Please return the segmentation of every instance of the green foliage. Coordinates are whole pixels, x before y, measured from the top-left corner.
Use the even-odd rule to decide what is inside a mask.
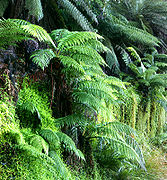
[[[20,121],[19,123],[15,121],[15,108],[0,100],[0,129],[1,127],[0,136],[7,141],[16,146],[16,150],[18,154],[17,160],[21,162],[18,166],[19,172],[15,177],[24,177],[28,179],[75,179],[63,161],[62,151],[67,150],[70,156],[74,153],[77,157],[96,169],[96,160],[100,167],[104,167],[106,173],[111,170],[111,177],[107,175],[98,176],[96,170],[94,179],[117,177],[117,178],[128,177],[129,169],[137,169],[139,165],[142,169],[146,170],[142,150],[137,142],[139,138],[134,129],[137,128],[151,137],[162,131],[164,112],[160,107],[166,100],[165,96],[166,80],[166,76],[161,67],[165,68],[166,54],[158,54],[154,47],[159,45],[159,40],[149,33],[149,26],[140,18],[141,26],[136,27],[124,17],[115,13],[105,16],[105,8],[108,9],[107,2],[99,2],[103,8],[103,12],[99,19],[99,30],[108,37],[107,47],[102,44],[103,37],[93,32],[73,32],[63,29],[53,30],[50,35],[41,27],[27,22],[23,20],[14,19],[0,20],[0,47],[2,48],[8,45],[14,45],[21,40],[33,38],[46,42],[48,49],[41,49],[36,51],[31,55],[32,61],[43,69],[47,68],[51,64],[51,74],[49,72],[48,79],[51,75],[52,87],[47,82],[43,87],[41,83],[32,84],[28,79],[24,80],[19,95],[16,112]],[[93,21],[97,22],[96,16],[92,10],[87,7],[86,1],[66,0],[58,1],[60,6],[65,8],[81,26],[84,30],[94,31],[93,27],[79,9],[81,7]],[[68,112],[62,112],[67,116],[56,119],[53,117],[50,103],[50,96],[47,88],[52,89],[52,98],[51,102],[57,100],[54,93],[60,91],[60,100],[68,101],[72,109]],[[103,70],[109,66],[112,69],[115,65],[118,73],[125,66],[125,72],[122,76],[123,80],[130,82],[134,88],[130,88],[130,83],[124,83],[118,78],[106,75]],[[32,2],[38,4],[35,8],[26,0],[26,6],[29,10],[29,14],[35,16],[38,20],[42,18],[42,13],[41,0]],[[67,88],[68,93],[61,98],[61,88]],[[60,64],[60,69],[52,69],[56,63]],[[54,102],[54,106],[63,106],[63,103]],[[61,80],[62,87],[55,83]],[[60,132],[59,128],[62,128],[67,134]],[[9,176],[13,172],[9,165]],[[116,119],[126,123],[128,125],[115,121]],[[102,57],[106,52],[106,62]],[[110,167],[115,163],[115,171]],[[74,166],[77,161],[74,155]],[[83,153],[76,147],[81,147]],[[117,4],[121,5],[122,1]],[[74,141],[79,144],[75,145]],[[121,54],[120,58],[118,52]]]
[[[48,66],[50,62],[52,58],[53,59],[55,56],[54,52],[50,49],[41,49],[36,51],[31,55],[31,59],[32,58],[34,63],[35,63],[39,66],[44,70],[45,67],[49,67]]]
[[[135,161],[139,163],[141,167],[145,170],[145,162],[143,156],[142,151],[139,146],[136,140],[135,141],[135,136],[136,132],[133,129],[126,125],[122,124],[119,122],[110,122],[112,123],[102,124],[98,124],[94,127],[92,132],[97,132],[96,138],[98,138],[98,149],[101,151],[103,151],[103,149],[109,151],[113,149],[115,151],[124,157]],[[109,158],[105,152],[104,150],[104,158]]]
[[[26,32],[24,32],[24,30],[19,27],[16,23],[11,20],[0,20],[0,37],[1,41],[0,46],[1,48],[7,45],[10,45],[8,44],[14,45],[15,42],[17,42],[21,41],[25,39],[28,39]]]
[[[85,160],[83,153],[78,149],[76,147],[74,142],[70,137],[65,134],[61,132],[56,132],[56,134],[59,138],[61,143],[62,141],[65,145],[66,148],[70,153],[71,151],[75,153],[77,157],[82,159]]]
[[[38,89],[39,88],[38,83],[35,87],[35,85],[29,86],[27,80],[25,79],[24,81],[23,88],[20,92],[19,95],[19,99],[17,104],[17,108],[20,118],[21,123],[23,126],[24,127],[30,127],[34,126],[34,128],[38,128],[39,126],[46,127],[54,127],[53,122],[54,124],[54,119],[53,119],[51,110],[49,107],[49,105],[48,94],[43,92],[44,93],[39,92]],[[25,117],[28,120],[24,121]],[[42,87],[46,89],[46,87],[44,86]]]
[[[126,43],[141,44],[144,46],[150,46],[150,47],[154,46],[158,46],[159,41],[158,40],[157,38],[150,34],[142,30],[120,20],[116,17],[112,15],[110,16],[112,17],[106,17],[104,21],[100,23],[100,31],[102,31],[104,35],[111,39],[116,39],[118,40],[121,36],[122,38],[120,40]]]
[[[93,28],[91,24],[87,19],[78,9],[72,2],[69,1],[71,0],[58,0],[58,3],[73,17],[82,28],[83,30],[92,31],[93,31]],[[87,8],[86,3],[85,5],[84,1],[80,1],[80,5],[83,6],[84,6],[84,7],[87,11],[88,14],[94,17],[92,18],[95,20],[98,20],[95,17],[95,16],[89,8]]]
[[[5,1],[1,0],[0,3],[0,17],[2,17],[4,13],[6,8],[7,8],[9,2],[8,1],[8,0]]]
[[[42,7],[41,0],[37,0],[29,1],[31,0],[26,0],[25,4],[25,8],[29,10],[29,15],[33,15],[38,21],[42,19],[43,17],[43,11]]]
[[[12,19],[2,20],[1,18],[0,23],[0,34],[1,42],[0,47],[11,44],[9,45],[15,45],[15,43],[23,40],[28,39],[31,37],[35,37],[36,38],[40,41],[45,41],[51,43],[54,48],[55,46],[55,45],[52,40],[48,33],[41,27],[37,25],[32,24],[26,21],[18,19]]]
[[[152,31],[150,30],[151,28],[156,32],[163,31],[164,33],[164,28],[162,28],[166,26],[165,18],[166,20],[167,10],[167,5],[165,1],[157,0],[159,1],[155,0],[151,1],[152,0],[143,0],[139,1],[133,0],[130,0],[126,1],[120,1],[122,2],[116,1],[112,1],[108,2],[111,4],[111,9],[127,18],[129,20],[134,21],[138,23],[140,27],[146,31]],[[166,32],[166,27],[165,30]]]

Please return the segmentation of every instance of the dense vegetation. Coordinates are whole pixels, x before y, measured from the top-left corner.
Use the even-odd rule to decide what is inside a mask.
[[[53,0],[0,0],[0,127],[0,179],[32,179],[36,180],[57,179],[92,179],[97,180],[120,179],[163,179],[167,178],[165,163],[165,153],[167,153],[167,125],[166,116],[167,102],[166,98],[167,70],[167,2],[163,0]]]

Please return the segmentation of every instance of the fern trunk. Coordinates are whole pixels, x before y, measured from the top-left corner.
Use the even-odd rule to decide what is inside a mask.
[[[159,134],[163,133],[163,126],[165,122],[165,110],[161,105],[159,108],[158,120],[158,124],[157,133]]]
[[[133,95],[133,97],[132,100],[133,98],[132,105],[132,109],[131,113],[132,111],[131,118],[131,122],[132,120],[131,124],[132,128],[134,128],[135,130],[136,126],[136,118],[137,108],[138,106],[136,105],[138,105],[135,97]]]
[[[156,126],[157,117],[156,113],[157,109],[157,105],[155,101],[152,101],[151,108],[151,109],[150,123],[151,123],[150,138],[151,138],[155,137],[157,125]]]

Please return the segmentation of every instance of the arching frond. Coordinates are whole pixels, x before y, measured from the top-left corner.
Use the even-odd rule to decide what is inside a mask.
[[[114,16],[111,15],[111,17],[104,20],[98,25],[100,25],[100,29],[103,33],[106,36],[111,39],[116,38],[122,37],[124,39],[120,39],[125,42],[127,42],[127,38],[128,40],[128,44],[129,42],[134,43],[141,44],[145,46],[153,47],[154,46],[158,46],[159,42],[159,41],[157,38],[150,34],[138,28],[131,26],[130,25],[123,22],[118,19]]]
[[[65,144],[66,148],[69,152],[74,152],[78,157],[79,158],[83,159],[84,161],[85,159],[83,153],[78,149],[76,147],[74,142],[70,137],[65,134],[61,132],[56,132],[56,135],[59,137],[60,141],[61,142]]]
[[[55,49],[56,47],[50,36],[46,31],[47,30],[45,30],[40,26],[32,24],[28,24],[30,25],[22,25],[21,27],[25,32],[34,37],[38,38],[39,41],[44,41],[48,42],[52,44]]]
[[[122,155],[128,158],[129,159],[136,161],[144,170],[146,170],[145,166],[145,162],[142,154],[138,144],[137,143],[134,138],[129,137],[131,142],[125,143],[127,142],[116,139],[112,137],[104,136],[98,138],[103,138],[101,139],[107,141],[107,142],[112,150],[113,147],[115,149],[113,150],[120,152],[121,154]]]
[[[22,40],[30,38],[31,36],[36,38],[40,41],[45,41],[51,43],[54,48],[56,48],[56,47],[53,41],[48,33],[41,27],[37,25],[31,24],[23,20],[15,19],[8,19],[6,20],[0,20],[0,33],[1,43],[3,43],[5,45],[13,42],[17,42]]]
[[[57,149],[58,147],[59,149],[59,144],[60,140],[59,137],[58,137],[56,132],[54,132],[50,129],[43,129],[39,132],[40,134],[46,141],[47,142],[48,142],[50,150],[56,151]]]

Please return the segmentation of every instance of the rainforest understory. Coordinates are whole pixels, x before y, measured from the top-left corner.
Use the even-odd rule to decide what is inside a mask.
[[[162,180],[167,179],[167,121],[166,117],[167,105],[167,74],[167,1],[162,0],[29,0],[0,0],[0,179],[55,180],[135,180]]]

